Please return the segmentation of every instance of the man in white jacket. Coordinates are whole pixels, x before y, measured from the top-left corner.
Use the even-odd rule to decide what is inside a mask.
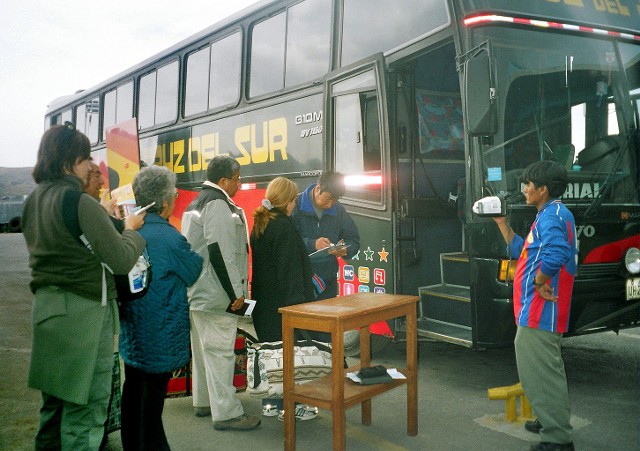
[[[232,311],[241,308],[248,291],[248,230],[244,211],[231,200],[240,187],[240,165],[234,158],[227,156],[216,156],[208,165],[207,178],[200,193],[187,208],[182,219],[182,231],[191,245],[204,259],[202,272],[198,280],[188,291],[190,307],[191,335],[193,358],[193,399],[195,416],[206,416],[211,414],[214,428],[218,430],[254,430],[260,423],[260,418],[246,414],[233,386],[233,377],[235,365],[234,346],[239,316],[226,311],[229,306]]]

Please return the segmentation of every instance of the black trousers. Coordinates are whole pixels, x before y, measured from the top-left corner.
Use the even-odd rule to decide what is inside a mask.
[[[121,408],[121,434],[123,450],[128,451],[170,451],[162,423],[162,415],[167,386],[172,373],[162,373],[156,374],[148,373],[125,364],[125,380],[123,386]]]

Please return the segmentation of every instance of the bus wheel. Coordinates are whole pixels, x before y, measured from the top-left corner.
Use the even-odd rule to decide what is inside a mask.
[[[9,221],[7,229],[8,229],[8,232],[13,233],[19,233],[22,231],[21,226],[21,217],[18,216],[13,218]]]
[[[348,357],[357,357],[360,353],[360,339],[359,330],[352,330],[344,333],[344,354]],[[370,334],[371,342],[371,350],[372,354],[384,350],[391,340],[390,338],[382,335],[374,334]]]

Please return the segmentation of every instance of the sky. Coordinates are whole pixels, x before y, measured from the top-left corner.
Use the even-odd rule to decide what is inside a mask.
[[[0,18],[0,118],[0,167],[31,167],[35,164],[38,146],[44,129],[44,115],[48,104],[56,98],[89,88],[123,71],[257,1],[253,0],[111,0],[107,2],[96,0],[16,0],[3,2]]]

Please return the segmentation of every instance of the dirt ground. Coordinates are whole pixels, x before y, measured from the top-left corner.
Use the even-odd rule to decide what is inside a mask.
[[[38,424],[38,410],[40,406],[40,393],[28,388],[26,382],[31,346],[31,303],[24,300],[32,298],[28,288],[30,273],[25,265],[27,252],[22,234],[13,233],[0,235],[0,264],[3,268],[0,272],[0,351],[3,375],[0,386],[0,450],[22,450],[33,449],[33,440]]]

